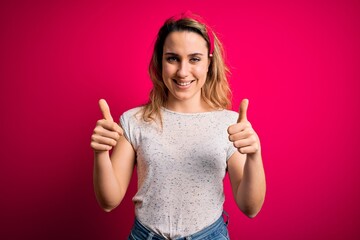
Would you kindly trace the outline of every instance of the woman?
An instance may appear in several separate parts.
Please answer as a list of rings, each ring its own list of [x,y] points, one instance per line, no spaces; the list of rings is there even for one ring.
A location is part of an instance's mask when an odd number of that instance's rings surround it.
[[[120,126],[114,122],[105,99],[99,102],[104,119],[99,120],[92,136],[91,146],[95,152],[94,163],[94,189],[99,204],[106,211],[110,211],[120,204],[126,192],[135,164],[138,172],[138,191],[134,197],[136,221],[128,239],[229,239],[227,228],[222,217],[224,197],[223,188],[223,179],[227,170],[229,174],[233,193],[239,209],[249,217],[254,217],[259,211],[265,198],[265,177],[262,162],[259,138],[246,117],[248,100],[243,100],[240,107],[240,114],[226,109],[230,106],[230,91],[227,80],[227,70],[224,61],[222,45],[214,33],[199,16],[187,12],[167,20],[159,31],[149,69],[150,76],[153,84],[149,103],[141,107],[135,108],[123,113],[120,119]]]

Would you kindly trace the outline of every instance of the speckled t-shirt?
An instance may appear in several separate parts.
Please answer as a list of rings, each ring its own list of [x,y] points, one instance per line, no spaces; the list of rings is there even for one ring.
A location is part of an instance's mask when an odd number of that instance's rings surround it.
[[[138,180],[138,190],[133,199],[135,206],[135,215],[140,222],[153,231],[167,238],[177,238],[192,234],[210,225],[218,219],[222,214],[224,198],[223,185],[223,179],[226,173],[227,161],[236,150],[228,139],[227,127],[237,122],[238,113],[228,110],[199,113],[179,113],[162,108],[163,128],[153,122],[144,122],[139,115],[140,108],[134,108],[126,112],[121,116],[120,121],[125,136],[136,152],[136,161]]]

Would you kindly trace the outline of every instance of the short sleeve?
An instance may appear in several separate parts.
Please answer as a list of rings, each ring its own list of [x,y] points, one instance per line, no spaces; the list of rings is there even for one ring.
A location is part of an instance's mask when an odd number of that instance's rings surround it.
[[[130,133],[129,124],[129,119],[127,118],[125,114],[122,114],[120,118],[120,124],[124,132],[124,137],[131,143]]]
[[[237,148],[234,147],[232,142],[229,141],[227,153],[226,160],[227,162],[233,154],[237,151]]]
[[[238,113],[234,111],[227,111],[227,113],[228,113],[226,118],[230,121],[227,122],[227,127],[229,127],[231,125],[236,123],[238,117]],[[227,148],[226,161],[228,161],[233,154],[237,151],[237,149],[230,140],[227,140],[228,141]],[[228,133],[226,133],[227,135],[228,136]],[[228,139],[228,137],[226,138]]]
[[[137,108],[126,111],[120,117],[120,124],[124,132],[124,136],[129,142],[133,147],[136,151],[138,145],[139,137],[139,121],[136,117],[136,113],[140,110]]]

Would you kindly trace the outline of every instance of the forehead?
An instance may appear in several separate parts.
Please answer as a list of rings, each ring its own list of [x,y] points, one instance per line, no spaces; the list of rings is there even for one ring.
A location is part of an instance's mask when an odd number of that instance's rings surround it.
[[[182,53],[189,53],[198,52],[206,54],[207,50],[208,51],[207,47],[207,43],[203,37],[199,34],[194,32],[186,31],[174,31],[169,34],[166,38],[164,44],[164,53],[167,52],[173,52],[181,54]]]

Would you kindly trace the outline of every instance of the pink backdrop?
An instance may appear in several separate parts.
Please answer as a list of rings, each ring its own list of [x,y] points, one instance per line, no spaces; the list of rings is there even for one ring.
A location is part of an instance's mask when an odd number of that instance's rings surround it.
[[[151,85],[147,75],[147,66],[157,30],[167,17],[188,9],[203,15],[223,40],[232,72],[233,104],[236,110],[242,98],[247,97],[250,101],[248,117],[261,138],[267,181],[266,201],[260,214],[254,219],[248,219],[236,208],[229,186],[229,180],[225,180],[226,198],[225,208],[231,215],[229,230],[232,239],[360,239],[360,233],[360,165],[359,128],[360,52],[360,1],[331,1],[247,1],[225,0],[210,3],[206,1],[147,1],[2,1],[0,7],[0,94],[1,114],[0,235],[0,239],[125,239],[133,223],[134,213],[131,198],[137,189],[134,179],[123,203],[112,213],[104,213],[97,204],[92,189],[92,152],[89,145],[91,134],[96,122],[101,116],[97,103],[99,98],[106,98],[116,119],[125,110],[145,102]]]

